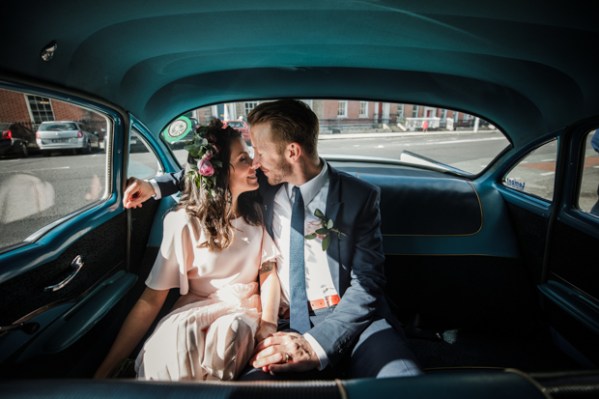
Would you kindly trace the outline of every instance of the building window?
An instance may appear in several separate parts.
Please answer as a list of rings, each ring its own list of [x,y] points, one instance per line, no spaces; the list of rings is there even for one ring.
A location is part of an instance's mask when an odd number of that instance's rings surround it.
[[[412,109],[412,117],[414,118],[418,117],[419,110],[419,106],[415,105],[414,105]]]
[[[405,105],[403,104],[399,104],[397,108],[398,121],[404,118],[405,116]]]
[[[30,109],[32,119],[34,123],[39,124],[45,121],[51,121],[55,120],[50,99],[43,97],[31,95],[27,95],[28,104]]]
[[[348,103],[347,101],[340,101],[339,100],[338,105],[337,117],[347,117]]]
[[[361,101],[360,104],[359,117],[363,118],[367,118],[368,116],[368,105],[369,103],[365,101]]]
[[[256,101],[254,102],[245,102],[244,105],[244,110],[245,114],[243,115],[247,116],[258,104],[258,102]]]

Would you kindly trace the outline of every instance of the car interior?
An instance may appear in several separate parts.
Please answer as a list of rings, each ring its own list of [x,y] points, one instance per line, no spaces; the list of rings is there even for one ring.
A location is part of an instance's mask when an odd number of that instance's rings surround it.
[[[599,128],[599,61],[590,55],[599,42],[598,6],[580,1],[564,4],[509,0],[484,4],[386,1],[292,3],[266,0],[255,2],[119,2],[110,0],[100,3],[83,2],[69,7],[68,15],[85,16],[85,25],[65,17],[66,3],[27,4],[8,1],[9,19],[0,28],[0,120],[1,127],[25,122],[15,109],[24,109],[31,127],[45,120],[71,120],[85,123],[100,141],[91,153],[43,154],[32,144],[27,152],[0,156],[0,389],[2,397],[295,397],[358,398],[390,396],[409,398],[599,398],[599,270],[595,248],[599,243],[599,153],[591,143]],[[248,106],[280,98],[304,99],[315,107],[321,101],[414,105],[471,114],[472,119],[455,119],[457,137],[445,140],[458,148],[456,162],[443,158],[443,139],[433,136],[446,128],[432,126],[409,128],[410,115],[393,114],[368,128],[373,132],[394,133],[399,138],[417,132],[426,150],[412,146],[379,157],[374,148],[391,145],[376,136],[372,145],[351,153],[330,151],[350,129],[345,125],[321,125],[322,157],[333,166],[380,189],[387,297],[424,372],[419,377],[265,382],[138,382],[130,360],[105,381],[91,378],[139,295],[160,248],[163,216],[177,203],[177,195],[147,201],[140,209],[124,209],[123,194],[129,177],[146,178],[178,171],[186,162],[182,141],[169,141],[164,134],[174,121],[203,119],[188,116],[200,108],[218,115],[225,104],[238,104],[243,116]],[[485,140],[478,151],[470,148],[472,121],[484,121]],[[163,315],[178,297],[172,291]]]

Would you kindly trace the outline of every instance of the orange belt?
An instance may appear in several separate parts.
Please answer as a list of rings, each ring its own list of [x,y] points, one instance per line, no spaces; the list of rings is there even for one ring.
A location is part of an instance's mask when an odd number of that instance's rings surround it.
[[[317,310],[337,305],[340,301],[340,299],[339,295],[331,295],[324,298],[323,298],[312,300],[309,301],[312,310]]]

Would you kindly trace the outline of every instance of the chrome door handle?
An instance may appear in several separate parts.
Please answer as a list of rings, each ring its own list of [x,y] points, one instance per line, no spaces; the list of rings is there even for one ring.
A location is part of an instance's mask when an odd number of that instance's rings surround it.
[[[44,288],[44,292],[49,292],[47,291],[53,292],[57,291],[63,288],[72,281],[73,278],[77,275],[84,265],[84,264],[80,255],[77,255],[72,261],[70,266],[71,272],[64,280],[54,285],[49,286]]]
[[[22,323],[13,324],[6,326],[0,326],[0,335],[6,332],[12,331],[15,330],[21,330],[28,334],[32,334],[38,330],[40,326],[39,323],[29,322],[20,322]]]

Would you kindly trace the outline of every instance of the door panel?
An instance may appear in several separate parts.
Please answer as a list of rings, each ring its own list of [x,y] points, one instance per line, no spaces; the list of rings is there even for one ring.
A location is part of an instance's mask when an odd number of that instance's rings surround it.
[[[83,354],[95,350],[94,345],[84,352],[79,343],[89,339],[90,333],[123,299],[137,280],[137,276],[128,272],[129,239],[127,215],[121,207],[117,187],[121,187],[123,156],[122,147],[128,132],[127,116],[96,103],[71,95],[64,97],[31,89],[22,90],[12,86],[10,90],[1,88],[0,105],[5,110],[15,110],[14,114],[2,117],[10,119],[11,126],[33,132],[32,147],[28,157],[0,158],[0,275],[0,369],[3,376],[77,376]],[[43,153],[35,133],[41,121],[76,121],[81,128],[81,136],[97,138],[98,144],[92,150],[72,148]],[[45,105],[43,112],[25,112],[32,103]],[[78,145],[75,138],[71,141],[59,144]]]
[[[599,340],[599,265],[597,253],[599,246],[599,216],[595,214],[594,204],[598,203],[599,167],[599,148],[592,148],[591,142],[599,122],[590,120],[586,125],[575,127],[564,138],[561,161],[562,169],[562,189],[557,192],[556,202],[561,205],[553,223],[546,253],[546,278],[539,288],[542,295],[542,302],[548,319],[558,340],[571,356],[577,359],[583,364],[595,366],[599,365],[599,352],[597,344]]]

